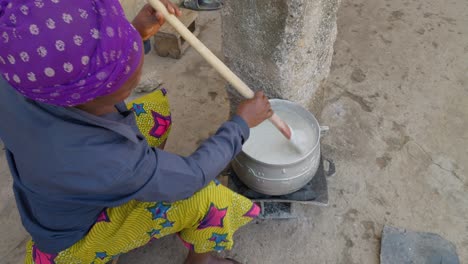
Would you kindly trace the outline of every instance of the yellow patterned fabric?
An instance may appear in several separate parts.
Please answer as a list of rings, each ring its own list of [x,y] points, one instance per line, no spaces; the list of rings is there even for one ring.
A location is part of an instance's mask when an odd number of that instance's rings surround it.
[[[167,93],[166,89],[162,88],[132,101],[127,104],[127,108],[135,112],[135,114],[139,128],[142,133],[146,138],[150,146],[161,146],[167,138],[171,128],[172,122],[169,104],[167,97]]]
[[[185,246],[198,253],[231,249],[233,245],[233,235],[236,230],[249,222],[259,214],[259,208],[248,199],[233,192],[217,182],[211,182],[209,185],[188,199],[172,203],[131,201],[121,206],[107,209],[99,216],[98,220],[85,237],[73,246],[55,255],[47,254],[40,252],[31,241],[27,244],[26,264],[37,264],[106,263],[118,256],[131,250],[145,245],[151,241],[170,234],[178,233]]]
[[[57,254],[49,254],[42,252],[31,241],[27,244],[25,264],[92,264],[107,263],[119,255],[145,245],[154,240],[170,234],[177,234],[188,249],[201,253],[231,249],[233,245],[233,235],[236,230],[258,216],[260,211],[259,207],[248,199],[223,186],[217,181],[213,181],[203,189],[197,192],[190,198],[172,203],[131,201],[123,205],[103,210],[93,226],[85,237],[69,248]],[[164,91],[160,90],[156,92],[134,101],[129,104],[132,108],[138,104],[143,105],[145,111],[150,113],[158,111],[159,115],[169,116],[169,110]],[[146,118],[137,118],[138,125],[152,146],[159,146],[167,136],[170,125],[166,131],[160,130],[165,136],[154,140],[151,134],[156,132],[150,124],[151,120]],[[142,110],[136,106],[135,113]],[[164,105],[158,106],[158,102]]]

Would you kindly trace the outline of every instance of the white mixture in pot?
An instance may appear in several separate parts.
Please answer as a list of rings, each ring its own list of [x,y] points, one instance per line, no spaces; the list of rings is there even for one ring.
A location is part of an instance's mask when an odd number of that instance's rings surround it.
[[[265,121],[255,128],[251,129],[250,137],[243,147],[243,151],[250,156],[259,161],[270,164],[289,164],[297,161],[306,155],[314,146],[317,140],[316,130],[310,122],[291,110],[287,109],[275,109],[275,113],[279,116],[290,126],[293,131],[293,136],[295,144],[301,149],[299,150],[276,129],[270,121]]]

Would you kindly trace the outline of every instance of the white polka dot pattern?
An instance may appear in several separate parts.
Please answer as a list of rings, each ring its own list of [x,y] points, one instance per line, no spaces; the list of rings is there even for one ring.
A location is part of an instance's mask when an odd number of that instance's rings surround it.
[[[56,27],[55,22],[52,18],[48,18],[46,21],[46,26],[50,29],[55,29]]]
[[[103,16],[107,16],[107,11],[105,9],[101,8],[99,10],[100,15]]]
[[[84,19],[87,19],[88,17],[88,13],[87,11],[80,8],[79,10],[78,8],[79,14],[80,12],[80,17]]]
[[[114,37],[114,29],[111,27],[107,27],[106,30],[107,35],[110,37]]]
[[[23,15],[27,16],[28,14],[29,16],[29,8],[26,6],[24,5],[20,7],[20,9]]]
[[[13,75],[13,80],[17,83],[21,83],[21,81],[18,75],[14,74],[16,75]]]
[[[98,29],[94,28],[89,32],[91,32],[91,36],[95,39],[99,39],[100,37],[100,33]]]
[[[70,24],[73,20],[72,16],[71,15],[67,13],[63,13],[62,16],[63,21],[68,24]]]
[[[28,1],[7,1],[7,11],[0,14],[0,73],[17,91],[34,100],[64,106],[69,106],[86,102],[96,97],[111,93],[120,87],[137,67],[141,58],[142,42],[137,32],[128,21],[118,0],[81,1],[77,0],[30,0]]]
[[[17,22],[17,19],[15,15],[13,14],[11,14],[9,18],[11,23],[14,24],[18,23]]]
[[[7,32],[3,32],[2,36],[3,40],[3,43],[8,43],[9,41],[9,36]]]
[[[99,72],[97,75],[97,79],[101,81],[102,81],[107,77],[107,73],[105,72]]]
[[[73,65],[69,62],[67,62],[63,64],[63,67],[65,72],[69,73],[73,71]]]
[[[33,72],[29,72],[27,75],[28,80],[32,82],[35,82],[36,81],[36,77],[34,73]]]
[[[81,36],[77,35],[76,34],[73,38],[75,45],[80,46],[81,46],[83,42],[83,38]]]
[[[10,63],[10,64],[14,65],[16,62],[16,60],[13,55],[12,56],[11,54],[7,56],[7,58]]]
[[[37,48],[37,51],[40,57],[46,57],[47,55],[47,49],[45,47],[41,46]]]
[[[58,40],[55,42],[55,46],[58,51],[64,51],[65,49],[65,44],[62,40]]]
[[[31,24],[29,28],[30,33],[33,35],[39,35],[39,29],[37,25],[33,24]]]
[[[51,77],[55,76],[55,70],[49,67],[48,67],[44,69],[44,72],[46,76]]]
[[[109,62],[109,58],[108,53],[104,51],[102,55],[104,59],[104,62],[107,64]]]
[[[131,67],[128,65],[127,64],[124,72],[124,74],[128,74],[131,70]]]
[[[35,3],[36,7],[40,8],[44,7],[44,3],[43,0],[34,0],[34,5]]]
[[[89,61],[89,57],[87,56],[83,56],[81,59],[82,64],[86,66],[87,64],[88,66]]]
[[[28,62],[30,58],[28,53],[24,51],[20,53],[20,58],[21,58],[23,62]]]

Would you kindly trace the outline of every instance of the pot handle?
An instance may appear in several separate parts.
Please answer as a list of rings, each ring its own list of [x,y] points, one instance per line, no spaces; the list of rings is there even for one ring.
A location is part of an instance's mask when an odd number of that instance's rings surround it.
[[[324,169],[326,177],[330,177],[334,175],[336,173],[336,169],[334,161],[330,159],[324,158]],[[326,166],[327,165],[329,166]]]
[[[324,136],[328,133],[329,129],[329,127],[327,126],[319,126],[320,136],[320,137]]]

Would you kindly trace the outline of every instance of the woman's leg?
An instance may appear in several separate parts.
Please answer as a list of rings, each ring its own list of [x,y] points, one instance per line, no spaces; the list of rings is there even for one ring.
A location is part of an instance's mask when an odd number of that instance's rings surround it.
[[[96,223],[84,238],[68,249],[57,254],[45,254],[35,247],[33,243],[28,244],[26,259],[25,263],[57,264],[66,263],[106,263],[124,253],[144,245],[153,240],[172,234],[177,233],[190,252],[186,262],[191,264],[206,263],[233,263],[210,256],[208,252],[227,250],[231,249],[233,245],[233,235],[236,230],[249,222],[259,214],[259,207],[246,198],[233,192],[217,182],[211,182],[208,186],[196,193],[190,198],[172,203],[131,201],[121,206],[107,209],[101,213]]]
[[[168,213],[168,218],[183,218],[186,212],[196,211],[196,217],[188,222],[186,227],[180,230],[179,235],[184,244],[191,252],[188,258],[196,257],[195,253],[201,254],[216,251],[230,250],[234,244],[233,240],[233,236],[236,230],[258,216],[260,211],[259,207],[246,198],[232,191],[216,181],[211,183],[206,187],[198,192],[192,197],[186,200],[175,202],[173,205],[175,210]]]

